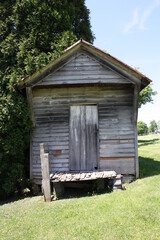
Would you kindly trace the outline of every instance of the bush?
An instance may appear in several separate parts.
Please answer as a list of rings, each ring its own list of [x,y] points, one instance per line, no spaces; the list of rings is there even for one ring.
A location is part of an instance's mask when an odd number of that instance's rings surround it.
[[[16,191],[20,192],[23,187],[26,175],[25,166],[29,166],[29,159],[25,152],[29,152],[28,151],[30,131],[31,126],[30,115],[26,101],[23,96],[13,91],[12,95],[6,96],[1,96],[0,109],[0,198],[7,197],[13,195]]]
[[[56,58],[68,47],[78,39],[83,38],[88,41],[93,42],[94,36],[91,30],[89,15],[89,11],[85,5],[85,1],[71,1],[67,0],[61,1],[34,1],[6,0],[0,2],[0,83],[0,170],[0,197],[5,196],[9,196],[23,188],[29,167],[29,135],[31,124],[29,110],[25,98],[14,89],[13,85],[18,82],[23,78],[31,75],[36,71],[42,68],[51,61]]]
[[[137,124],[138,135],[141,135],[149,133],[148,132],[148,128],[146,123],[142,121],[139,121]]]
[[[150,122],[149,128],[149,132],[152,133],[156,132],[158,129],[158,128],[157,124],[155,120],[154,120]]]

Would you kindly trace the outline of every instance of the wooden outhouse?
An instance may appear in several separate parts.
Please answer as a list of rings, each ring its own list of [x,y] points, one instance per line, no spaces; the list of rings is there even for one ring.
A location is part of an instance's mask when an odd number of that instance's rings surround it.
[[[95,47],[91,44],[83,40],[80,40],[64,51],[63,55],[45,67],[45,68],[20,82],[19,88],[26,88],[28,100],[32,114],[32,119],[34,127],[31,133],[30,148],[30,177],[38,184],[41,180],[40,143],[44,143],[45,151],[49,153],[49,158],[50,172],[80,172],[104,170],[113,170],[123,175],[138,178],[139,174],[138,152],[137,145],[137,122],[138,100],[139,92],[152,81],[139,72],[107,53]]]

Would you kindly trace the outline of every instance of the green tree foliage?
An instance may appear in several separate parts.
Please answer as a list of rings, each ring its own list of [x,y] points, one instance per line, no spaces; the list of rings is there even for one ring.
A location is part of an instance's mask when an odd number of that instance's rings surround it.
[[[159,129],[158,128],[157,124],[155,120],[154,120],[150,122],[149,128],[149,132],[155,132]]]
[[[157,125],[159,132],[160,130],[160,120],[158,120]]]
[[[142,121],[138,121],[137,125],[138,135],[141,135],[149,133],[148,132],[148,128],[146,123]]]
[[[154,97],[157,93],[155,90],[154,92],[151,86],[151,85],[149,85],[141,91],[139,95],[139,101],[138,105],[139,109],[140,107],[148,102],[154,103],[153,102],[153,95]]]
[[[0,185],[0,197],[11,194],[23,184],[25,165],[28,170],[28,156],[27,154],[29,146],[29,132],[31,127],[29,110],[26,101],[25,94],[20,93],[14,89],[14,84],[24,77],[32,74],[60,55],[64,49],[74,43],[77,39],[82,38],[93,43],[94,36],[91,30],[89,15],[89,10],[86,8],[84,0],[24,0],[6,0],[0,2],[0,99]]]
[[[73,32],[74,32],[78,39],[83,38],[83,39],[92,43],[93,43],[94,39],[94,36],[90,29],[91,29],[90,21],[89,16],[90,12],[86,7],[84,3],[86,2],[83,0],[70,0],[66,2],[69,10],[70,20],[71,18]]]
[[[23,97],[13,91],[13,95],[8,94],[7,96],[5,95],[1,96],[0,107],[0,196],[4,197],[15,191],[20,192],[21,188],[25,183],[24,180],[24,176],[25,170],[29,170],[28,169],[29,162],[25,158],[25,154],[29,155],[27,153],[29,141],[30,120],[30,116],[26,102]]]

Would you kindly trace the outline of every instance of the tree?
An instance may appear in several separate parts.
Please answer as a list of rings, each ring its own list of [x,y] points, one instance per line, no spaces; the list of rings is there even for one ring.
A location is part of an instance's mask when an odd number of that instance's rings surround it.
[[[137,125],[138,135],[141,135],[149,133],[148,132],[148,128],[146,123],[142,121],[138,121]]]
[[[88,41],[92,43],[93,43],[94,39],[94,36],[90,29],[91,29],[90,21],[89,17],[90,11],[86,8],[84,0],[69,0],[67,6],[68,4],[69,13],[72,24],[72,28],[74,32],[78,39],[83,38],[83,39]]]
[[[149,128],[149,132],[153,132],[153,133],[157,131],[158,129],[158,128],[157,124],[155,120],[154,120],[150,122]]]
[[[159,131],[160,129],[160,120],[158,120],[157,125]]]
[[[0,82],[1,80],[0,89],[0,196],[7,196],[20,188],[23,182],[25,169],[28,169],[29,132],[31,127],[29,110],[26,101],[25,93],[20,94],[13,87],[15,83],[20,81],[21,78],[31,75],[36,71],[44,67],[47,63],[56,58],[61,54],[63,50],[72,44],[81,37],[88,41],[93,42],[94,38],[91,28],[89,17],[89,10],[86,8],[84,0],[66,0],[62,1],[58,0],[6,0],[0,2]]]
[[[143,89],[140,93],[139,96],[139,101],[138,105],[139,109],[140,107],[148,102],[154,103],[153,102],[153,95],[154,97],[157,93],[155,90],[154,92],[151,86],[152,85],[149,85]]]

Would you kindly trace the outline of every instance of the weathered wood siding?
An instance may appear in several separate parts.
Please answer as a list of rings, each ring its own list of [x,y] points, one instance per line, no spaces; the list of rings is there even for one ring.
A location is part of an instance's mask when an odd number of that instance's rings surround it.
[[[39,156],[40,147],[40,143],[44,143],[45,147],[45,152],[49,152],[50,170],[53,171],[69,171],[69,166],[70,153],[69,148],[69,139],[70,105],[88,105],[92,104],[97,105],[98,109],[99,141],[99,165],[100,169],[111,169],[123,174],[135,174],[135,158],[134,137],[135,139],[133,120],[133,89],[131,85],[126,87],[116,87],[117,85],[111,88],[108,84],[103,86],[85,86],[61,88],[57,88],[33,89],[33,108],[36,128],[33,130],[31,146],[32,151],[31,154],[32,160],[31,158],[32,177],[36,178],[41,176],[40,155]]]
[[[62,67],[57,71],[52,73],[40,81],[37,85],[43,86],[50,85],[74,84],[98,83],[129,83],[131,82],[127,79],[116,73],[112,71],[107,67],[102,66],[96,59],[92,58],[85,54],[85,53],[81,52],[76,54]]]
[[[75,105],[77,106],[71,106],[70,109],[70,170],[85,171],[91,171],[97,169],[98,169],[98,158],[97,151],[98,153],[97,143],[98,139],[97,138],[98,119],[98,115],[97,106],[95,105],[83,106],[85,105],[79,106]]]

